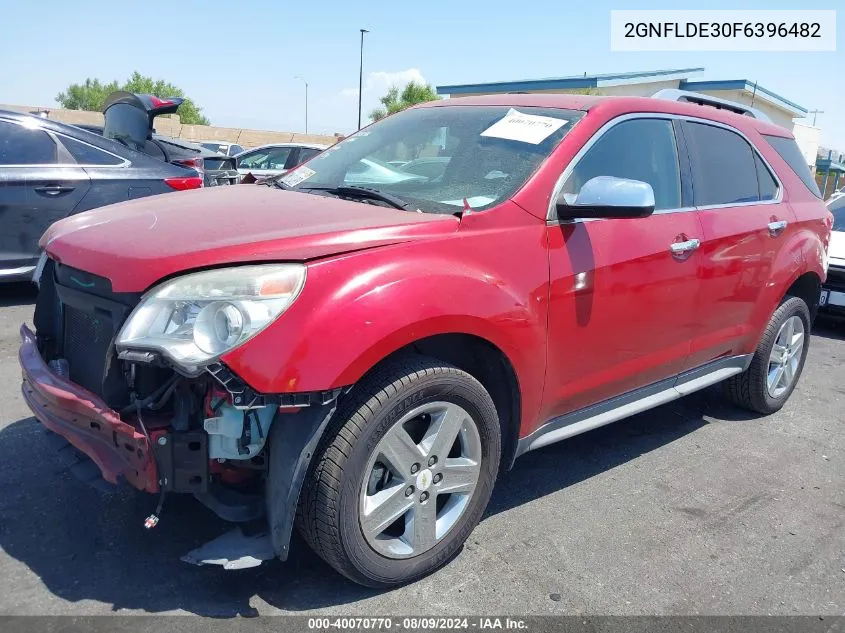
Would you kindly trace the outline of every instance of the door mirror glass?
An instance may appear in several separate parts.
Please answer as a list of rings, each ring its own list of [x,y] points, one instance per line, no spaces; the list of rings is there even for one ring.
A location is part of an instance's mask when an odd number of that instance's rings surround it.
[[[558,219],[565,220],[580,218],[634,218],[647,217],[653,213],[655,206],[654,192],[650,184],[637,180],[607,176],[597,176],[584,183],[574,200],[572,194],[561,192],[556,203]]]

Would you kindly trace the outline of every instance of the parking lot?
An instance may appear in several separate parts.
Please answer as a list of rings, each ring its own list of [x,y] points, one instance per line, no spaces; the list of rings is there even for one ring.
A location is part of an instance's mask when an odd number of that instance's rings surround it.
[[[818,322],[802,380],[784,410],[768,418],[756,418],[725,404],[716,388],[525,456],[499,483],[486,516],[458,557],[441,571],[416,584],[388,592],[370,591],[343,579],[297,541],[290,561],[237,572],[180,563],[179,556],[228,528],[192,499],[168,498],[159,527],[149,532],[141,526],[156,500],[130,491],[102,494],[72,476],[65,459],[53,449],[19,396],[18,325],[32,318],[33,293],[24,286],[0,288],[0,486],[0,575],[5,581],[0,600],[1,614],[189,613],[216,616],[317,612],[340,614],[768,614],[845,614],[845,442],[842,425],[845,408],[845,324]]]

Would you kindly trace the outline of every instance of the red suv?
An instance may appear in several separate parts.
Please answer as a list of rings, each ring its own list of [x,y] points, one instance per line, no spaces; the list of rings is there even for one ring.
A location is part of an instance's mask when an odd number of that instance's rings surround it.
[[[764,415],[782,408],[800,377],[826,266],[831,219],[790,132],[735,105],[686,92],[658,99],[561,95],[507,95],[438,101],[397,114],[361,131],[268,185],[201,190],[138,200],[74,216],[55,224],[43,237],[34,332],[22,326],[23,395],[39,420],[90,456],[110,483],[122,480],[148,493],[191,493],[222,517],[235,521],[266,515],[276,555],[285,560],[293,525],[330,565],[359,584],[381,587],[412,581],[439,567],[454,556],[482,516],[499,472],[524,453],[722,382],[731,401]],[[402,169],[425,158],[426,174]]]

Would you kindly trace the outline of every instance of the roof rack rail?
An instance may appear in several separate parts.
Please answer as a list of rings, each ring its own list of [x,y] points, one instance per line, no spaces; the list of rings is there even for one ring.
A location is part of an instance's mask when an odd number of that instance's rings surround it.
[[[732,101],[695,92],[676,89],[662,89],[651,96],[655,98],[673,101],[694,103],[700,105],[704,105],[726,110],[739,114],[751,117],[763,121],[771,123],[771,119],[764,113],[754,108]]]

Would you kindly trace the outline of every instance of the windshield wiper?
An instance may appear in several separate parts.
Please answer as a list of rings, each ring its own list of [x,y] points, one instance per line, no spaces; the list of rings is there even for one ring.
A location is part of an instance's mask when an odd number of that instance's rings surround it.
[[[317,191],[341,197],[345,197],[370,199],[384,202],[397,209],[415,212],[419,210],[414,206],[400,197],[373,188],[349,185],[334,187],[299,187],[300,191]]]
[[[267,186],[274,186],[281,189],[286,190],[293,190],[293,187],[289,186],[282,182],[279,176],[267,179],[261,184],[265,184]]]

